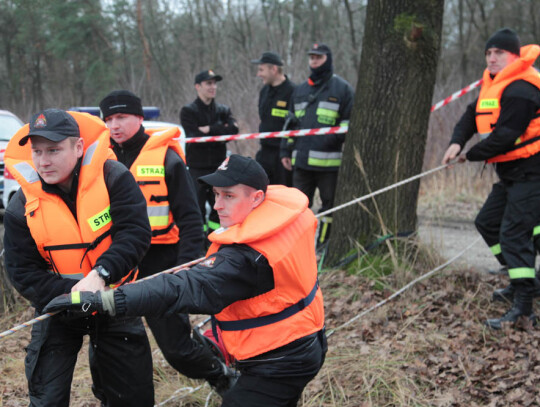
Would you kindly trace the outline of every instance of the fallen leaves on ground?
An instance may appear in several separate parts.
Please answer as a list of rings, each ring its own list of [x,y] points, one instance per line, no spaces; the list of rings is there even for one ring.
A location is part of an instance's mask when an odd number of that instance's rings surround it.
[[[519,329],[508,327],[501,331],[488,330],[482,323],[486,318],[502,315],[510,304],[490,302],[493,289],[507,284],[505,279],[471,270],[448,270],[421,282],[400,296],[330,336],[329,349],[324,367],[319,374],[308,386],[302,397],[301,406],[352,406],[356,407],[395,406],[540,406],[540,328],[526,327]],[[392,290],[376,291],[373,282],[361,276],[351,276],[342,270],[323,273],[320,279],[324,294],[328,329],[335,328],[392,294]],[[0,341],[0,406],[28,405],[24,372],[24,346],[28,343],[30,328]],[[210,393],[208,385],[187,396],[188,387],[196,388],[204,382],[186,379],[167,365],[153,341],[153,348],[156,401],[162,402],[173,396],[166,406],[204,406],[208,397],[210,406],[219,406],[219,397]],[[86,347],[82,347],[72,388],[72,406],[98,406],[90,391],[91,381],[87,361]],[[7,315],[0,321],[2,330],[31,318],[31,309],[19,310],[17,314]],[[393,280],[402,281],[404,276],[389,276],[389,285]],[[187,390],[175,394],[181,387]]]

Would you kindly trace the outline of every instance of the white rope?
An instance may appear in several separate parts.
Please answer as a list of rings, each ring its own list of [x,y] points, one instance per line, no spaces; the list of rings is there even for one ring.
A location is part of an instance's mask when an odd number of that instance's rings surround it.
[[[413,286],[417,283],[425,279],[430,277],[438,271],[446,267],[452,263],[460,257],[482,239],[480,236],[468,246],[455,256],[441,265],[432,270],[425,274],[417,278],[406,285],[386,299],[381,301],[373,306],[357,315],[345,323],[335,328],[328,332],[327,337],[330,337],[336,331],[341,329],[351,324],[363,316],[380,307],[401,294]]]
[[[201,389],[201,388],[205,385],[203,384],[194,388],[189,386],[187,387],[181,388],[175,391],[169,398],[162,402],[154,406],[154,407],[158,407],[166,404],[176,398],[178,398],[177,394],[184,391],[188,391],[180,397],[182,397],[182,398],[187,396]]]
[[[388,191],[392,189],[413,181],[435,172],[439,171],[447,167],[452,164],[445,164],[440,166],[416,175],[412,177],[403,180],[368,194],[332,208],[328,210],[317,214],[316,217],[319,218],[344,208],[373,197],[380,194]]]

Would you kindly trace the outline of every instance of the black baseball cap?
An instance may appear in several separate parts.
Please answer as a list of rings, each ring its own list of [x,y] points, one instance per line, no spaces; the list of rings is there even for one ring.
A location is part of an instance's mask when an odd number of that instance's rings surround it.
[[[283,66],[283,62],[280,56],[276,53],[271,51],[266,51],[268,52],[263,52],[263,53],[260,58],[261,59],[255,59],[251,60],[252,65],[253,64],[270,64],[278,66]]]
[[[261,165],[251,158],[242,156],[237,154],[233,154],[227,157],[214,173],[198,178],[198,183],[205,183],[212,186],[219,187],[224,187],[233,186],[239,184],[243,184],[264,192],[266,192],[269,181],[268,176]]]
[[[321,43],[314,43],[311,49],[311,50],[308,51],[308,55],[313,55],[311,54],[318,55],[326,55],[331,53],[331,51],[327,44]]]
[[[496,48],[508,51],[519,56],[520,54],[520,39],[516,32],[508,28],[502,28],[494,33],[488,40],[486,44],[485,51],[491,48]]]
[[[47,109],[41,112],[34,114],[31,119],[29,125],[29,134],[20,139],[19,143],[21,146],[25,145],[31,136],[40,136],[45,138],[54,142],[60,142],[69,137],[80,137],[79,127],[75,119],[66,111],[59,109],[51,108],[53,109]]]
[[[116,90],[111,92],[103,98],[99,105],[101,118],[103,120],[112,115],[118,113],[132,114],[133,115],[144,117],[141,99],[133,93],[127,90]]]
[[[199,84],[204,81],[211,80],[213,79],[217,81],[221,81],[223,79],[220,75],[216,75],[213,71],[214,70],[205,70],[196,75],[195,80],[195,84]]]

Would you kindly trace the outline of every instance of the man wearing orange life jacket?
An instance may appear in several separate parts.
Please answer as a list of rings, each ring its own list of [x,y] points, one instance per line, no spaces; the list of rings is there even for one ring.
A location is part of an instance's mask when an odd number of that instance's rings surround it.
[[[199,256],[203,246],[203,225],[192,180],[184,162],[184,154],[178,142],[181,133],[178,128],[161,129],[151,132],[144,129],[141,99],[128,90],[115,90],[107,95],[100,103],[101,115],[110,131],[112,148],[119,161],[131,170],[147,201],[148,216],[152,230],[152,239],[151,246],[139,265],[139,277],[145,277],[193,260]],[[163,318],[147,318],[147,322],[158,344],[169,364],[182,374],[192,378],[206,378],[219,392],[229,384],[225,376],[226,368],[212,352],[191,337],[191,327],[188,315],[184,313],[172,313]]]
[[[70,310],[74,312],[96,311],[121,315],[160,315],[177,311],[214,314],[227,351],[236,359],[236,365],[242,374],[234,386],[224,395],[222,406],[295,406],[305,386],[320,371],[326,351],[326,339],[324,333],[324,314],[322,293],[318,285],[314,245],[316,218],[308,207],[308,198],[296,189],[278,185],[268,186],[268,178],[261,166],[250,158],[232,154],[214,173],[198,179],[213,187],[216,200],[215,207],[219,215],[221,227],[209,236],[212,243],[206,259],[197,265],[172,275],[162,275],[147,281],[119,288],[113,292],[80,293],[81,303],[75,303],[70,295],[57,297],[47,307],[48,311]]]
[[[144,199],[132,176],[123,165],[111,159],[107,129],[99,119],[83,113],[70,113],[57,109],[48,109],[35,115],[9,142],[5,155],[5,163],[22,187],[11,200],[4,217],[5,234],[4,238],[6,269],[16,289],[33,304],[38,315],[50,299],[60,294],[80,290],[95,291],[132,277],[132,272],[150,244],[151,237]],[[125,317],[117,319],[99,315],[90,315],[71,319],[54,316],[33,326],[31,342],[28,346],[25,364],[31,406],[68,406],[72,376],[84,335],[90,335],[90,365],[93,381],[93,392],[104,406],[152,406],[154,402],[150,346],[140,318]]]
[[[492,35],[486,43],[486,58],[487,68],[484,73],[482,86],[478,100],[469,106],[455,128],[450,145],[443,158],[443,164],[457,157],[458,162],[471,161],[485,161],[494,165],[501,182],[496,183],[475,221],[476,227],[500,263],[507,266],[511,284],[507,289],[495,291],[494,298],[512,298],[513,307],[501,318],[489,319],[484,323],[495,329],[500,329],[503,322],[516,322],[522,315],[535,323],[536,318],[532,311],[533,296],[540,295],[540,284],[535,277],[535,250],[533,239],[540,234],[540,143],[540,75],[533,65],[540,53],[539,45],[520,46],[520,39],[514,31],[504,28]],[[466,153],[459,155],[465,144],[475,133],[479,133],[482,139]]]

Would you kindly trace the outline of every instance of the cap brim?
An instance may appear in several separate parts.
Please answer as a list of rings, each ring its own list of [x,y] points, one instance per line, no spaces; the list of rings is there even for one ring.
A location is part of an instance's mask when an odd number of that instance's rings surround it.
[[[202,184],[207,184],[211,186],[218,187],[225,187],[237,185],[238,183],[237,181],[231,178],[225,176],[220,172],[216,172],[211,174],[204,176],[198,178],[198,182]]]
[[[55,142],[59,142],[64,140],[70,136],[63,135],[56,132],[46,131],[48,130],[41,130],[43,131],[36,130],[38,131],[34,131],[29,134],[25,136],[19,141],[19,145],[23,146],[26,144],[30,137],[34,136],[38,136],[43,137],[51,141]]]
[[[212,80],[221,81],[223,79],[220,75],[217,75],[213,76],[206,80]]]
[[[252,62],[250,63],[255,64],[261,64],[264,62],[260,59],[254,59],[250,61]]]
[[[326,55],[327,53],[328,52],[320,51],[308,51],[308,55]]]

